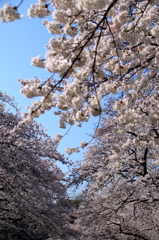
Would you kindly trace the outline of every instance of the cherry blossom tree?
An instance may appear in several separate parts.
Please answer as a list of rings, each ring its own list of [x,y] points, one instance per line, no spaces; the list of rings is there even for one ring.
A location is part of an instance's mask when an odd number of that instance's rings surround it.
[[[89,149],[84,160],[74,171],[74,183],[86,181],[88,185],[88,202],[86,200],[85,219],[76,225],[85,226],[84,232],[87,239],[157,239],[158,233],[158,174],[159,117],[158,92],[159,88],[158,81],[159,73],[158,69],[159,59],[159,26],[158,22],[159,6],[158,0],[56,0],[49,1],[45,0],[39,0],[37,4],[31,6],[27,13],[30,18],[52,16],[51,20],[44,19],[43,24],[52,35],[49,41],[45,57],[36,56],[31,59],[31,64],[37,67],[44,68],[50,72],[51,76],[43,82],[39,77],[28,79],[18,79],[22,86],[21,91],[27,98],[40,97],[29,109],[29,113],[24,114],[24,120],[17,123],[12,132],[23,131],[23,127],[33,118],[39,116],[52,108],[56,108],[54,112],[60,119],[59,124],[61,128],[65,128],[69,125],[76,125],[81,128],[83,122],[89,121],[91,115],[97,117],[106,114],[95,136],[95,142]],[[22,0],[17,7],[6,4],[0,12],[0,18],[6,23],[20,18],[19,9]],[[67,153],[78,152],[80,147],[71,149],[67,148]],[[53,143],[59,143],[62,136],[58,133]],[[81,141],[81,148],[87,147],[88,143]],[[106,108],[102,107],[103,99],[108,102]]]
[[[141,118],[144,113],[136,109],[131,109],[132,101],[138,102],[137,105],[144,105],[145,113],[149,107],[148,116],[151,122],[158,121],[158,115],[155,107],[151,108],[149,102],[157,107],[158,95],[158,41],[159,34],[158,17],[159,6],[157,0],[74,0],[65,1],[61,0],[39,0],[37,4],[31,6],[27,13],[28,17],[33,18],[37,17],[41,18],[52,16],[52,21],[45,19],[43,23],[52,36],[49,41],[45,57],[44,59],[39,56],[31,58],[31,64],[34,66],[47,69],[52,75],[44,82],[38,77],[27,80],[23,79],[19,79],[22,86],[21,90],[22,94],[29,98],[40,96],[42,97],[29,107],[29,113],[25,113],[25,117],[36,117],[48,110],[55,108],[54,113],[60,117],[59,126],[64,129],[68,125],[72,125],[76,124],[80,127],[83,122],[89,121],[90,115],[96,116],[100,116],[102,112],[102,108],[101,99],[108,98],[111,94],[118,95],[121,90],[126,97],[125,103],[125,113],[131,111],[131,115]],[[0,18],[5,22],[13,21],[22,17],[18,12],[20,5],[24,2],[22,0],[18,6],[4,5],[0,12]],[[74,151],[78,152],[80,148],[68,149],[65,150],[70,154]],[[58,134],[55,139],[55,142],[59,142],[62,136]],[[117,103],[116,108],[121,109],[123,104]],[[87,143],[83,141],[81,147],[87,146]]]
[[[52,140],[44,131],[41,126],[34,121],[30,122],[21,129],[23,130],[17,130],[12,133],[13,129],[21,119],[17,108],[12,99],[7,95],[0,92],[0,177],[0,239],[6,240],[7,239],[15,240],[22,239],[34,239],[43,240],[49,237],[53,237],[53,239],[69,239],[76,233],[68,227],[70,219],[69,214],[71,207],[67,200],[68,197],[66,191],[67,179],[57,165],[57,160],[65,164],[64,156],[58,153],[55,145]],[[14,114],[6,108],[9,106],[14,110]]]
[[[120,134],[120,131],[123,131],[123,127],[117,116],[119,114],[114,110],[113,112],[111,108],[119,102],[124,101],[121,94],[121,100],[112,98],[112,100],[107,102],[104,110],[105,114],[101,120],[101,124],[96,133],[94,141],[88,148],[84,159],[78,162],[73,171],[73,181],[75,185],[84,182],[88,184],[85,193],[86,199],[79,209],[78,220],[76,220],[75,228],[83,231],[84,235],[81,239],[122,239],[157,240],[159,233],[159,221],[158,217],[159,199],[159,176],[158,159],[159,151],[158,144],[151,144],[150,142],[158,142],[159,136],[157,136],[158,130],[158,125],[154,123],[150,126],[149,117],[137,123],[131,124],[131,129],[126,129],[124,133]]]

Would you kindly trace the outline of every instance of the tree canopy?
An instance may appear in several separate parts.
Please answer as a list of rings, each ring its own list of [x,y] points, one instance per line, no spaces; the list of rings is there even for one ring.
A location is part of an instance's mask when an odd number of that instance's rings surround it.
[[[121,127],[116,123],[107,123],[107,118],[110,113],[111,105],[107,101],[105,108],[105,116],[104,113],[101,120],[101,124],[94,138],[94,142],[89,146],[87,151],[83,160],[78,162],[77,166],[73,169],[73,184],[78,185],[83,182],[88,183],[85,192],[85,200],[80,204],[80,208],[78,210],[78,219],[75,224],[76,228],[82,230],[84,234],[81,239],[86,239],[91,240],[95,239],[132,240],[144,240],[148,239],[157,240],[159,232],[159,221],[158,217],[159,197],[159,172],[157,156],[159,155],[157,145],[148,145],[148,140],[143,147],[143,140],[139,138],[137,146],[132,143],[128,147],[129,134],[131,137],[131,141],[135,141],[138,136],[136,132],[126,133],[121,135],[117,134]],[[140,125],[140,130],[143,134],[145,126]],[[145,129],[150,135],[150,129]],[[152,139],[148,134],[146,139]]]
[[[159,66],[159,0],[54,0],[50,1],[40,0],[36,4],[32,4],[28,10],[27,14],[29,18],[45,18],[42,23],[52,36],[48,42],[45,58],[38,56],[32,56],[31,62],[33,66],[46,69],[50,72],[50,77],[43,81],[37,76],[30,79],[20,78],[21,88],[21,93],[28,98],[39,97],[29,108],[29,112],[24,114],[24,118],[12,125],[8,129],[11,138],[19,132],[24,134],[32,123],[32,119],[44,114],[47,110],[54,109],[54,114],[59,116],[59,124],[62,129],[74,125],[81,127],[84,122],[88,122],[91,115],[100,118],[93,137],[94,141],[89,147],[84,159],[78,162],[72,173],[72,183],[77,185],[85,181],[87,185],[85,194],[86,198],[75,212],[79,216],[72,227],[84,233],[81,239],[122,239],[157,240],[159,233],[158,211],[159,191],[158,175],[159,155],[159,92]],[[17,7],[7,3],[0,11],[0,17],[3,22],[11,22],[21,18],[20,9],[23,0],[21,0]],[[88,142],[82,141],[79,147],[65,149],[68,154],[79,151],[79,149],[88,146]],[[51,143],[46,144],[58,144],[63,136],[58,133]],[[18,154],[21,143],[17,138]],[[26,142],[24,149],[30,146],[30,142]],[[31,144],[31,154],[34,154],[33,148]]]
[[[74,235],[74,231],[69,229],[69,214],[71,207],[67,200],[66,186],[67,180],[64,174],[58,167],[56,162],[59,161],[66,163],[63,156],[57,152],[56,147],[52,140],[44,131],[41,126],[34,121],[29,122],[22,130],[18,130],[13,133],[13,129],[21,119],[17,108],[12,99],[7,95],[0,92],[0,160],[0,239],[4,240],[9,239],[14,240],[23,239],[30,240],[32,239],[43,240],[50,237],[66,239],[70,239],[71,235]],[[13,113],[7,109],[7,105],[10,105],[17,113]]]
[[[66,128],[67,125],[74,125],[75,123],[80,127],[83,122],[89,121],[90,115],[96,116],[100,116],[102,112],[102,106],[101,102],[103,98],[109,98],[110,94],[118,95],[122,91],[125,98],[125,102],[120,101],[114,105],[118,111],[122,109],[129,114],[130,109],[132,110],[131,114],[142,117],[144,113],[135,108],[131,108],[132,103],[143,106],[145,113],[146,111],[151,122],[159,120],[156,111],[156,102],[158,98],[158,87],[157,83],[158,75],[158,12],[159,7],[156,0],[145,0],[141,1],[123,0],[97,0],[91,1],[87,0],[51,1],[39,0],[38,4],[32,5],[28,11],[28,17],[33,18],[37,17],[42,18],[52,15],[52,21],[45,19],[43,22],[49,32],[53,35],[50,39],[47,48],[45,58],[35,57],[31,58],[31,64],[37,67],[46,68],[52,75],[44,82],[38,77],[26,80],[24,79],[19,79],[22,86],[21,91],[25,96],[29,98],[41,96],[29,109],[29,113],[24,114],[26,118],[36,117],[48,110],[55,108],[54,113],[60,117],[59,123],[61,128]],[[21,1],[19,5],[14,7],[9,4],[4,5],[0,12],[1,19],[5,22],[13,21],[21,17],[18,11],[23,1]],[[66,150],[70,154],[74,151],[78,151],[78,148]],[[54,141],[58,142],[62,136],[58,134]],[[85,147],[88,143],[82,142],[80,147]],[[151,115],[147,110],[147,106],[151,111]]]

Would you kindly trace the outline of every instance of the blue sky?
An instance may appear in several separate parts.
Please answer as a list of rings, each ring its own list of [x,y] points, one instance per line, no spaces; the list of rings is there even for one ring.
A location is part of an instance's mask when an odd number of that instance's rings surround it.
[[[37,99],[28,99],[20,93],[20,85],[18,82],[18,78],[30,79],[36,76],[40,78],[44,81],[51,75],[44,69],[37,68],[30,65],[30,59],[35,56],[40,55],[44,57],[46,50],[43,46],[47,45],[49,40],[52,36],[46,29],[42,24],[42,19],[30,19],[26,16],[27,10],[31,3],[35,3],[38,1],[32,0],[24,0],[23,4],[19,7],[19,12],[24,15],[22,19],[9,23],[3,23],[0,20],[0,28],[1,32],[0,43],[0,49],[1,83],[1,91],[5,92],[11,96],[14,96],[16,101],[22,112],[27,112],[26,107]],[[91,134],[93,131],[93,124],[97,122],[99,118],[94,118],[92,117],[89,123],[85,123],[83,127],[81,128],[73,126],[70,132],[64,138],[58,148],[59,152],[65,153],[65,147],[75,147],[79,146],[80,142],[83,140],[87,142],[91,139],[86,133]],[[58,117],[53,114],[53,110],[51,110],[40,117],[37,121],[43,124],[48,131],[48,134],[54,137],[57,132],[63,134],[68,130],[63,130],[58,127]],[[76,153],[70,156],[70,159],[74,160],[82,159],[82,152],[78,154]],[[18,5],[20,0],[13,0],[11,4]],[[0,0],[0,9],[6,1],[4,0]],[[65,167],[62,167],[63,171],[67,171]]]

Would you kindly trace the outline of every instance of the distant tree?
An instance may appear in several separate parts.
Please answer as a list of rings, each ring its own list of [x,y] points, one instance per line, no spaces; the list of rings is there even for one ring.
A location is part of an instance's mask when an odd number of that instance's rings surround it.
[[[61,161],[62,163],[66,163],[63,156],[57,152],[56,147],[52,140],[36,122],[32,121],[25,125],[22,130],[15,130],[16,126],[21,119],[18,110],[11,98],[7,95],[0,92],[0,175],[0,239],[5,240],[30,240],[32,239],[43,240],[49,237],[56,239],[69,239],[75,232],[68,227],[70,206],[67,200],[66,186],[67,180],[64,175],[56,164],[57,161]],[[8,104],[11,106],[15,113],[13,113],[7,109]]]

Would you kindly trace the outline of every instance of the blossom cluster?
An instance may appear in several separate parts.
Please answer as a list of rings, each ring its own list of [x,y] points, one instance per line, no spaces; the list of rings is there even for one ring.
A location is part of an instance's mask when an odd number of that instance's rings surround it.
[[[3,22],[12,22],[16,20],[21,18],[23,16],[19,14],[16,7],[12,7],[9,3],[7,3],[2,7],[4,8],[0,9],[0,20],[1,18]]]
[[[51,15],[51,13],[47,6],[46,2],[45,4],[46,1],[41,1],[38,3],[34,5],[32,3],[29,9],[28,8],[28,12],[27,14],[29,18],[36,18],[34,17],[45,18],[43,17],[47,16]]]

